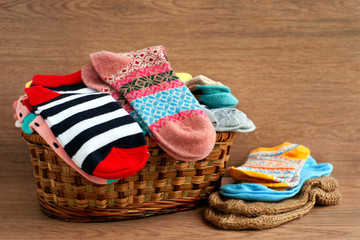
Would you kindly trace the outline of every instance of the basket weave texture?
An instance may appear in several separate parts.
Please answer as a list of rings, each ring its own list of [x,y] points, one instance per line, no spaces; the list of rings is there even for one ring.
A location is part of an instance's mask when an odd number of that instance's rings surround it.
[[[90,222],[130,219],[193,209],[204,203],[212,192],[218,191],[230,154],[230,150],[235,134],[234,132],[217,132],[217,139],[213,150],[205,159],[194,162],[186,162],[174,159],[160,148],[156,144],[150,137],[146,136],[150,155],[146,165],[135,175],[106,185],[95,184],[82,176],[58,156],[45,141],[37,133],[27,134],[22,131],[22,135],[27,142],[30,152],[30,157],[33,167],[33,171],[36,181],[38,199],[41,209],[50,216],[65,221]]]

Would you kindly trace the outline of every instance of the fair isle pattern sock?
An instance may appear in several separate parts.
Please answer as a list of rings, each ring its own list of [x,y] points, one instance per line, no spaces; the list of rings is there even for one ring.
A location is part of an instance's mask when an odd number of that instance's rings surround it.
[[[259,148],[252,151],[244,165],[236,168],[232,166],[229,170],[230,175],[235,179],[242,182],[249,182],[261,184],[273,188],[279,188],[294,187],[300,183],[300,172],[307,158],[309,157],[310,153],[309,149],[301,145],[293,144],[286,142],[281,145],[271,148]]]
[[[199,160],[205,158],[211,151],[215,142],[216,133],[213,126],[198,102],[193,96],[189,90],[175,74],[167,61],[165,50],[161,45],[124,54],[117,54],[105,51],[91,54],[91,61],[94,68],[101,78],[121,93],[128,101],[145,124],[144,125],[150,132],[152,137],[158,144],[162,148],[170,155],[177,159],[187,161]],[[106,66],[116,59],[123,59],[132,59],[126,67],[122,68],[113,68],[110,72]],[[115,60],[118,62],[123,62],[126,60]]]
[[[31,103],[36,113],[42,116],[61,145],[72,160],[82,169],[89,174],[102,178],[109,179],[119,179],[128,177],[134,174],[144,166],[149,155],[145,139],[138,124],[132,119],[124,109],[119,106],[109,94],[100,93],[60,94],[44,88],[40,86],[36,86],[25,89]]]
[[[114,99],[118,101],[122,107],[125,103],[125,99],[112,87],[108,84],[101,80],[101,78],[100,78],[91,64],[86,64],[82,67],[81,72],[81,76],[82,80],[87,87],[95,90],[98,92],[109,93]]]

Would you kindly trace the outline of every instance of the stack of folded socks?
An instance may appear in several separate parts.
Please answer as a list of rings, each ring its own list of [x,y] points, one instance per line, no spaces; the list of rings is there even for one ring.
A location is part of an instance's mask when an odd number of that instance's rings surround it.
[[[238,199],[233,199],[222,196],[217,192],[212,194],[209,198],[209,208],[205,210],[204,216],[206,220],[216,225],[225,229],[239,230],[254,229],[263,229],[272,228],[301,217],[307,213],[313,208],[315,204],[326,205],[335,205],[339,203],[341,199],[341,196],[337,189],[338,185],[336,180],[331,177],[322,177],[320,178],[310,179],[304,184],[300,192],[294,197],[278,202],[271,202],[249,201]]]
[[[239,183],[223,185],[218,192],[211,195],[209,201],[210,207],[205,211],[204,216],[206,220],[222,228],[235,230],[272,228],[300,217],[307,213],[316,203],[324,205],[334,205],[339,203],[341,197],[337,189],[338,185],[336,180],[329,176],[333,168],[331,164],[327,163],[318,164],[310,155],[309,149],[301,145],[293,144],[286,142],[284,144],[271,148],[259,148],[252,151],[244,165],[236,168],[232,166],[229,170],[231,176]]]
[[[189,88],[198,101],[201,103],[204,110],[210,119],[216,131],[221,132],[229,131],[230,132],[244,132],[242,133],[250,132],[255,130],[255,124],[248,118],[246,114],[234,107],[240,102],[232,95],[229,87],[223,85],[221,82],[215,81],[203,75],[200,75],[188,80],[184,80],[185,85]]]

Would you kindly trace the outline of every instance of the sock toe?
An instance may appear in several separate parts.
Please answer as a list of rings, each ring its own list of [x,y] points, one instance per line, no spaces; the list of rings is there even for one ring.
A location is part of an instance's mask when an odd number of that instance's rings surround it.
[[[168,122],[156,131],[152,131],[154,138],[158,141],[158,145],[164,149],[168,153],[177,159],[185,161],[194,161],[203,159],[209,155],[213,148],[216,140],[216,133],[214,128],[208,118],[202,115],[190,116],[174,122]]]
[[[149,156],[147,145],[128,149],[123,148],[119,148],[113,147],[112,149],[105,159],[98,164],[94,170],[92,174],[95,176],[108,179],[121,179],[129,177],[133,175],[141,169],[145,165],[147,160]]]

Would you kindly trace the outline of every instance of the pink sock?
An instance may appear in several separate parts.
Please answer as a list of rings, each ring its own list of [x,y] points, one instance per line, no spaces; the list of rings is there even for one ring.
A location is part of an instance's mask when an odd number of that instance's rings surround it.
[[[22,96],[19,99],[14,102],[13,106],[15,110],[14,118],[20,123],[22,123],[25,117],[30,113],[30,109],[27,108],[29,107],[24,104],[27,99],[27,95],[26,94]]]
[[[140,50],[125,54],[117,54],[105,51],[94,53],[90,55],[92,65],[100,77],[124,96],[135,110],[151,133],[151,135],[158,144],[161,147],[172,156],[180,160],[189,161],[199,160],[205,158],[212,150],[215,142],[216,134],[215,129],[197,101],[189,90],[175,74],[166,59],[165,49],[160,46]]]

